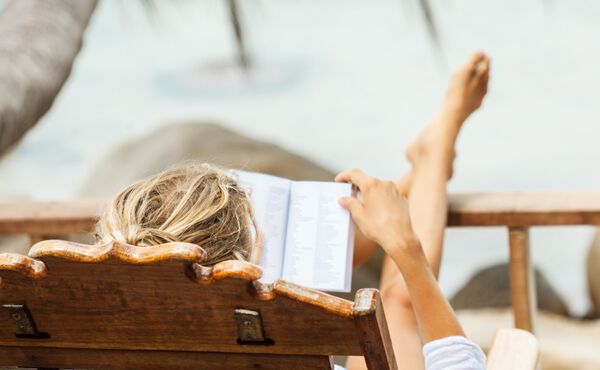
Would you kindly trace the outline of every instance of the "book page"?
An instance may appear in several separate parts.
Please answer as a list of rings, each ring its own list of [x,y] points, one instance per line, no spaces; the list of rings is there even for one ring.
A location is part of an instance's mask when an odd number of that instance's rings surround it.
[[[288,208],[291,181],[286,179],[268,175],[239,171],[234,171],[238,177],[240,186],[250,191],[254,211],[259,230],[264,235],[264,242],[259,264],[263,269],[262,281],[271,282],[281,277],[286,233]]]
[[[338,199],[343,196],[351,196],[351,184],[318,182],[292,182],[291,189],[283,273],[282,277],[286,280],[312,288],[330,291],[349,291],[352,268],[353,240],[353,230],[350,213],[339,205]]]

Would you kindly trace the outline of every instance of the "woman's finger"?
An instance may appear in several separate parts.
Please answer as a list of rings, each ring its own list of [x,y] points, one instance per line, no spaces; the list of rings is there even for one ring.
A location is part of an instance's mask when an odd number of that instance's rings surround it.
[[[353,197],[341,197],[338,201],[340,205],[351,213],[353,217],[357,217],[362,210],[362,206],[363,207],[360,201]]]
[[[348,170],[342,172],[336,176],[335,181],[340,182],[344,182],[351,183],[357,186],[360,190],[364,190],[367,184],[372,178],[362,171],[358,169],[353,169],[352,170]]]

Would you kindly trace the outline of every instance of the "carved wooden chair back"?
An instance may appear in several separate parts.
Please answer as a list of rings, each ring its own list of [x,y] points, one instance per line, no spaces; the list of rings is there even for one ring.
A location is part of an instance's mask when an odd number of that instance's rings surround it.
[[[162,368],[227,369],[332,369],[332,355],[363,355],[370,370],[397,369],[378,292],[374,289],[360,290],[353,302],[280,280],[270,285],[260,283],[261,270],[256,265],[238,261],[224,261],[212,267],[201,266],[206,254],[199,246],[183,243],[173,243],[143,248],[114,242],[105,245],[93,246],[61,241],[44,241],[32,247],[28,257],[16,254],[0,254],[0,303],[5,317],[0,317],[0,366],[18,366],[46,368],[158,369]]]

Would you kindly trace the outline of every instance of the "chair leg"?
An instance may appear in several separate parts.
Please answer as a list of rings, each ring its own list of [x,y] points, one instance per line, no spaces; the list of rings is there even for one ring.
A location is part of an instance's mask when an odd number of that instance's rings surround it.
[[[510,252],[510,274],[511,296],[513,310],[515,323],[515,327],[521,329],[526,330],[533,333],[534,331],[537,309],[537,302],[535,280],[530,256],[529,239],[529,232],[528,228],[512,227],[509,230]]]

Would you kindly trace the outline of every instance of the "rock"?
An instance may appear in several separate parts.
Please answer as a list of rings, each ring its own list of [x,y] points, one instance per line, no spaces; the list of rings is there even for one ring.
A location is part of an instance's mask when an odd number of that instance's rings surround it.
[[[486,308],[489,307],[510,307],[511,303],[508,264],[498,264],[478,271],[451,299],[451,305],[456,309]],[[567,306],[542,273],[536,269],[535,272],[537,296],[538,305],[539,309],[561,315],[568,315]]]
[[[593,316],[600,317],[600,232],[598,232],[589,249],[586,261],[587,278],[589,287],[591,300],[594,308]]]
[[[231,168],[239,168],[299,180],[319,180],[332,181],[335,174],[331,171],[304,158],[268,142],[253,139],[212,123],[184,123],[165,126],[145,136],[118,147],[100,161],[80,190],[80,195],[88,197],[109,197],[115,195],[119,190],[137,180],[155,174],[172,165],[191,160],[208,162]]]
[[[600,353],[597,349],[600,342],[600,320],[586,321],[572,319],[546,312],[540,312],[537,317],[536,334],[540,344],[541,366],[542,370],[595,370],[600,369]],[[512,311],[508,308],[486,308],[484,309],[458,310],[457,314],[468,337],[488,351],[494,334],[497,329],[513,327]]]

